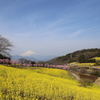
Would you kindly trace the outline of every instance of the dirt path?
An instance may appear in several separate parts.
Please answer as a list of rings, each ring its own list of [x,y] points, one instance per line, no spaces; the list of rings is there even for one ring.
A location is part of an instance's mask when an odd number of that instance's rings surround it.
[[[99,85],[100,87],[100,77],[98,77],[96,81],[93,83]]]
[[[71,72],[72,75],[78,80],[80,80],[80,77],[76,74]]]

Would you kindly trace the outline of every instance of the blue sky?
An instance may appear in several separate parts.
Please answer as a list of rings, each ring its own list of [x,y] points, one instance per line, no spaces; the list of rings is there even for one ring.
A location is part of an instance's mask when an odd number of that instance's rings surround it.
[[[14,48],[12,48],[12,50],[11,54],[14,55],[20,55],[29,50],[34,52],[39,55],[51,55],[60,56],[65,55],[68,53],[74,52],[74,51],[82,49],[95,48],[100,48],[100,0],[0,0],[0,34],[5,37],[9,39],[14,44]]]

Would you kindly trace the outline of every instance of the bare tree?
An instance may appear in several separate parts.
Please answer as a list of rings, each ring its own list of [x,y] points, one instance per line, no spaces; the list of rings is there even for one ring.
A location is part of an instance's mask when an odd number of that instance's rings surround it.
[[[38,61],[38,64],[45,64],[45,62],[43,61]]]
[[[4,55],[5,56],[10,56],[11,47],[13,47],[13,45],[7,38],[3,37],[0,35],[0,54]]]
[[[19,60],[21,64],[27,63],[27,59],[21,58]]]

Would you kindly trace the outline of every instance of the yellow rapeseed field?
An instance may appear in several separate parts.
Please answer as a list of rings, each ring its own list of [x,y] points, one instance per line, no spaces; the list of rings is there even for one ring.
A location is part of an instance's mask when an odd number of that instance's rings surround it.
[[[96,63],[79,63],[73,62],[69,64],[71,65],[75,65],[79,67],[87,67],[92,66]]]
[[[95,61],[100,61],[100,57],[94,57],[93,59],[97,60]]]
[[[77,81],[75,80],[70,76],[69,75],[67,71],[58,69],[47,68],[43,68],[37,69],[37,68],[33,70],[23,69],[18,69],[10,67],[5,67],[7,66],[0,65],[0,100],[100,100],[100,89],[94,89],[98,87],[88,88],[81,87],[77,86],[79,85]]]

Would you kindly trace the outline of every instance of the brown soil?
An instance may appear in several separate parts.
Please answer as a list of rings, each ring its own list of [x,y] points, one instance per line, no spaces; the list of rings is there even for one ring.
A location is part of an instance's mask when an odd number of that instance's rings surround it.
[[[88,79],[89,79],[93,81],[94,83],[96,81],[98,77],[96,76],[85,74],[77,74],[81,77],[79,78]]]

